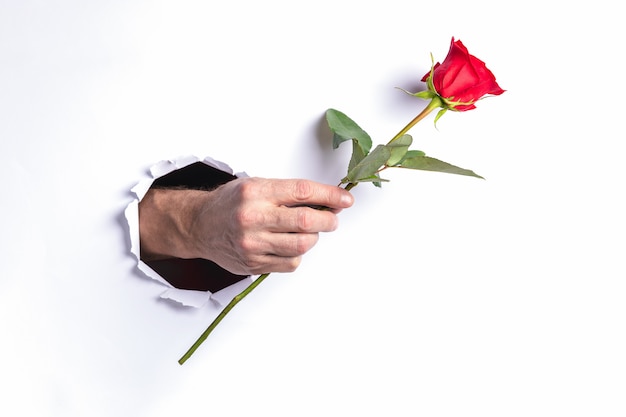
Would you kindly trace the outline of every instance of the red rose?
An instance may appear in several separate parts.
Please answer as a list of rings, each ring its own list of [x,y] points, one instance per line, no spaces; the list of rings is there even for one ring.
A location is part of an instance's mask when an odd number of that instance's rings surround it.
[[[430,90],[439,95],[449,109],[460,111],[467,111],[475,108],[474,102],[487,95],[501,95],[504,91],[497,83],[494,75],[486,66],[484,62],[469,53],[467,49],[460,40],[455,41],[453,36],[448,54],[443,63],[437,62],[430,71],[421,80],[428,82]]]

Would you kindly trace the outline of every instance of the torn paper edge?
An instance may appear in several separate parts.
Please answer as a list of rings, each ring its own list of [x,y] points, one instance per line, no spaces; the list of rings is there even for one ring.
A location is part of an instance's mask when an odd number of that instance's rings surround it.
[[[199,161],[199,157],[191,156],[182,156],[172,160],[161,160],[150,168],[150,178],[143,179],[131,189],[136,198],[128,204],[125,210],[125,216],[128,224],[131,246],[130,250],[137,262],[137,268],[146,276],[167,287],[165,291],[160,294],[160,298],[172,300],[180,303],[185,306],[197,308],[202,307],[212,300],[223,306],[229,302],[252,282],[252,277],[248,277],[217,292],[178,289],[174,287],[156,272],[140,259],[140,245],[138,205],[150,188],[155,180],[171,172]],[[227,164],[206,156],[201,162],[240,178],[249,176],[244,172],[233,173],[232,168]]]

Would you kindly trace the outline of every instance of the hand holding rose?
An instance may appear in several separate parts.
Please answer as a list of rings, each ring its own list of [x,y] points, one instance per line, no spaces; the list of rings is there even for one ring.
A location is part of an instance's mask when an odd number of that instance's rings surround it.
[[[241,178],[225,184],[212,191],[169,189],[151,189],[139,204],[139,216],[142,259],[156,259],[172,257],[186,259],[201,258],[210,260],[232,273],[244,275],[274,272],[292,272],[300,265],[302,255],[316,245],[320,232],[329,232],[336,229],[338,222],[336,214],[353,203],[353,198],[349,192],[337,187],[306,180],[278,180],[255,178]],[[331,210],[317,210],[307,206],[324,206]]]

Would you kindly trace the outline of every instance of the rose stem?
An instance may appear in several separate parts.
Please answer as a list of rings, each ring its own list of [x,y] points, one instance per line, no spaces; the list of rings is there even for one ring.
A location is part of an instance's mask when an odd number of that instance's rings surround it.
[[[399,132],[388,142],[391,143],[398,139],[408,132],[411,128],[430,113],[436,108],[441,107],[442,103],[441,99],[437,96],[431,100],[431,102],[412,120]]]
[[[230,302],[213,321],[197,340],[182,357],[178,361],[181,366],[183,364],[207,338],[209,335],[234,306],[244,298],[266,278],[271,274],[267,273],[261,275],[239,294],[233,298]]]

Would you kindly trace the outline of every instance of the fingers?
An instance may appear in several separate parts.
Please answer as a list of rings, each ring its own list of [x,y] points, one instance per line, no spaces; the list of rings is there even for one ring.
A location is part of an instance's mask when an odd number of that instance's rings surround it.
[[[276,204],[290,206],[309,205],[324,206],[333,209],[341,209],[350,207],[353,203],[354,199],[350,193],[340,187],[317,183],[309,180],[298,179],[296,180],[276,180],[272,182],[273,192]]]
[[[334,231],[338,225],[337,212],[352,205],[354,200],[351,194],[345,190],[338,187],[318,183],[306,180],[271,180],[259,178],[249,178],[240,183],[241,204],[238,213],[238,219],[243,229],[252,230],[266,230],[274,232],[299,233],[313,233]],[[331,208],[326,210],[314,209],[308,206],[322,206]]]
[[[273,255],[284,257],[295,257],[303,255],[315,246],[319,239],[319,235],[316,233],[274,233],[267,241],[268,244],[267,253]]]
[[[302,260],[302,256],[292,257],[281,257],[273,255],[266,255],[258,259],[259,266],[251,268],[248,273],[256,275],[271,272],[283,273],[294,272],[300,265]]]
[[[212,239],[206,239],[206,257],[228,270],[240,273],[292,272],[299,266],[302,256],[318,242],[320,232],[332,232],[338,227],[337,212],[353,205],[353,197],[349,192],[339,187],[322,184],[306,180],[288,180],[247,177],[228,183],[211,193],[213,204],[209,204],[206,209],[207,227],[203,228]],[[329,208],[324,210],[315,209],[308,206],[321,206]]]
[[[330,211],[319,210],[304,206],[298,207],[289,207],[282,206],[275,207],[268,211],[265,216],[267,230],[272,232],[281,233],[308,233],[331,232],[337,229],[338,225],[338,219],[336,214]]]
[[[257,274],[269,272],[292,272],[300,265],[302,256],[312,248],[317,243],[319,236],[316,232],[307,234],[299,233],[269,233],[255,238],[249,238],[242,246],[240,252],[240,257],[241,265],[245,266],[243,270],[247,273]]]
[[[261,255],[273,255],[281,257],[295,257],[303,255],[307,252],[318,242],[319,236],[317,233],[274,233],[266,232],[253,236],[249,236],[244,239],[237,245],[241,254],[247,263],[254,260]]]

